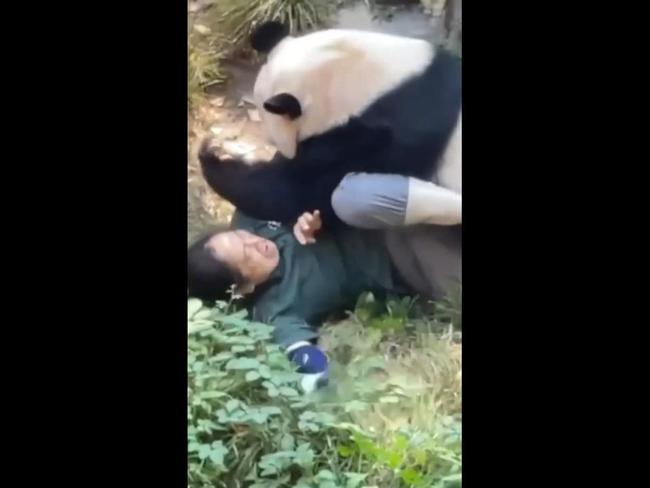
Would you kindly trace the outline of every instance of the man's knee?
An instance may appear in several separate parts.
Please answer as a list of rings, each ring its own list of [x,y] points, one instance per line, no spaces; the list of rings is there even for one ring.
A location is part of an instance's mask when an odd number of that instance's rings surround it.
[[[335,189],[331,197],[331,203],[334,211],[341,220],[350,225],[355,226],[360,217],[364,212],[363,205],[363,201],[359,199],[358,189],[357,187],[361,186],[358,180],[359,174],[347,174]]]
[[[404,224],[405,213],[408,196],[408,178],[398,175],[373,174],[361,173],[353,173],[346,175],[334,191],[331,198],[332,207],[339,218],[350,226],[372,229],[400,226]]]

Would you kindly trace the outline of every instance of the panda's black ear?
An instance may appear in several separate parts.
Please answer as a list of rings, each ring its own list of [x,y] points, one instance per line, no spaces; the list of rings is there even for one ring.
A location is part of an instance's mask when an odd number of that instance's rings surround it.
[[[271,113],[286,116],[293,120],[301,116],[302,111],[300,102],[292,95],[288,93],[282,93],[273,96],[266,100],[263,105],[264,109]]]
[[[250,43],[253,49],[261,53],[268,53],[283,39],[289,35],[289,29],[282,23],[275,21],[268,21],[255,28],[250,37]]]

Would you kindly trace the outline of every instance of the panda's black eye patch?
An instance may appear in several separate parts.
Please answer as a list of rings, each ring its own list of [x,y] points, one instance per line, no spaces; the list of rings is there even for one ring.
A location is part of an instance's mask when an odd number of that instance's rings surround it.
[[[274,114],[286,116],[293,120],[301,116],[302,112],[300,102],[292,95],[288,93],[280,93],[282,94],[275,95],[266,100],[263,105],[265,110]]]

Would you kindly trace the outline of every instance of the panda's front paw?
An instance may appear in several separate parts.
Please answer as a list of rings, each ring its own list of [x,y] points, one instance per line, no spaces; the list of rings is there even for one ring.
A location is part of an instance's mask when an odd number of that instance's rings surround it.
[[[217,155],[216,150],[218,146],[217,140],[211,137],[206,137],[202,142],[199,149],[198,156],[199,159],[202,164],[218,164],[222,159]]]

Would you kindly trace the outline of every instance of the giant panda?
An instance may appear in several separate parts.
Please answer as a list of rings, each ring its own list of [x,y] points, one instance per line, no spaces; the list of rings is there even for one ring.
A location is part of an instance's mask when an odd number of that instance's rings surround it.
[[[461,194],[461,66],[459,58],[422,40],[364,31],[332,29],[315,32],[298,37],[290,36],[286,27],[276,22],[268,22],[258,27],[251,36],[252,47],[268,56],[257,77],[254,88],[254,95],[268,139],[279,150],[272,161],[248,163],[235,159],[220,159],[212,150],[207,139],[201,146],[199,157],[205,179],[214,191],[245,213],[258,219],[292,223],[305,211],[321,210],[324,227],[341,223],[330,205],[332,192],[348,172],[393,173],[427,179],[448,190]],[[460,217],[460,202],[456,211]]]

